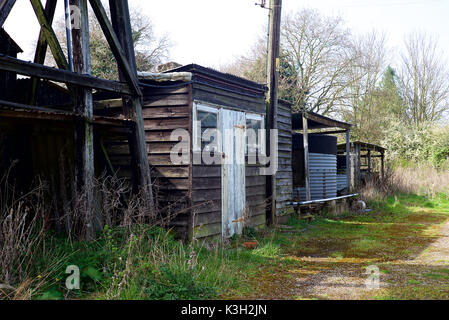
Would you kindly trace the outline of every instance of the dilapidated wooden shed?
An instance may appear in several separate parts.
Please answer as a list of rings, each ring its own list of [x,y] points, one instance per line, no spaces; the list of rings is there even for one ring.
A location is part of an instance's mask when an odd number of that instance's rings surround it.
[[[265,128],[266,103],[265,98],[266,86],[238,77],[193,64],[168,71],[172,73],[189,72],[192,80],[186,82],[178,81],[159,81],[140,79],[140,85],[143,91],[143,116],[151,170],[157,192],[157,199],[162,209],[171,203],[184,199],[184,208],[171,224],[183,238],[198,239],[217,237],[229,237],[236,233],[241,233],[244,226],[259,228],[266,226],[266,209],[268,200],[266,194],[266,176],[260,173],[261,163],[250,164],[248,160],[248,148],[264,148],[265,141],[258,138],[258,146],[248,145],[245,135],[246,130],[251,128],[256,130]],[[129,175],[131,166],[127,141],[105,141],[111,163],[121,175]],[[190,140],[183,146],[187,156],[181,163],[173,163],[171,153],[179,142],[179,135],[173,134],[173,130],[184,130]],[[103,114],[110,116],[118,115],[120,101],[110,97],[102,96],[100,101],[96,101],[97,108],[103,106]],[[214,147],[207,147],[207,141],[203,141],[200,136],[208,130],[219,130],[222,134]],[[289,107],[284,107],[286,135],[282,138],[288,143],[291,139],[289,113]],[[202,151],[210,152],[214,159],[214,163],[206,163]],[[289,165],[289,147],[287,147],[284,165]],[[290,182],[283,182],[288,189]],[[283,176],[279,175],[281,185]],[[230,129],[234,134],[225,131]]]

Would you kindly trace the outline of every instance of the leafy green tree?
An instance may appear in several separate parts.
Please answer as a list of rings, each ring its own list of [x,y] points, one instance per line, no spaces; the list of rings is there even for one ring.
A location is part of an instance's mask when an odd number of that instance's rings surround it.
[[[388,66],[383,75],[382,81],[381,81],[379,94],[380,96],[377,102],[385,104],[383,109],[386,110],[387,113],[395,115],[399,119],[404,119],[405,115],[405,104],[404,100],[401,96],[399,86],[400,80],[395,69],[390,66]]]
[[[344,116],[345,120],[355,124],[352,134],[355,139],[380,144],[384,139],[389,127],[394,123],[404,123],[405,111],[405,105],[403,100],[400,95],[400,91],[398,87],[399,80],[394,69],[389,65],[383,73],[380,81],[368,92],[361,96],[360,100],[357,104],[358,108],[358,118],[351,114]]]

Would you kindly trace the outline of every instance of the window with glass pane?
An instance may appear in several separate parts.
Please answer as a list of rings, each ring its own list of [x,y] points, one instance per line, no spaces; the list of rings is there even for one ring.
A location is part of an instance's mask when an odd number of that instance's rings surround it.
[[[201,151],[217,152],[218,150],[217,141],[214,140],[217,139],[217,113],[210,112],[201,110],[198,110],[197,115],[197,121],[201,122]]]
[[[258,150],[263,148],[262,134],[260,130],[263,129],[263,123],[262,119],[257,119],[247,118],[246,122],[247,134],[247,140],[246,142],[247,146],[246,150],[246,154],[255,155],[257,154]]]

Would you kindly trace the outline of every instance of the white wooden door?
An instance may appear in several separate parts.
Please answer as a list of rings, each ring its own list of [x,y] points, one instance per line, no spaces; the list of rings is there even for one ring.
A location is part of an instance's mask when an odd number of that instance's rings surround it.
[[[222,137],[222,150],[223,154],[222,171],[222,234],[224,238],[230,237],[236,233],[241,235],[243,227],[243,216],[245,208],[246,199],[245,184],[245,128],[246,126],[245,113],[236,111],[222,109],[220,112],[220,126]]]

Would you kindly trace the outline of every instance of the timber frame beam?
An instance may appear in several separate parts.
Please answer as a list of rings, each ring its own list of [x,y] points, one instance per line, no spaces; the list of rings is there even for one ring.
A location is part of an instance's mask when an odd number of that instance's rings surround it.
[[[118,64],[119,68],[127,82],[133,91],[133,93],[139,95],[137,96],[142,96],[142,93],[138,83],[137,72],[133,72],[128,61],[124,51],[110,21],[102,4],[100,0],[90,0],[90,3],[99,23],[108,42],[112,52]]]
[[[331,119],[328,118],[315,113],[309,112],[307,113],[308,117],[307,118],[314,121],[325,125],[329,127],[336,127],[341,128],[346,130],[351,128],[351,125],[343,122]]]
[[[12,9],[16,1],[17,0],[0,0],[0,28],[4,26],[3,25],[8,16]]]
[[[48,45],[44,32],[41,27],[39,35],[34,58],[34,63],[43,65],[45,63],[45,59]],[[45,8],[45,15],[48,22],[51,25],[53,21],[56,9],[57,0],[47,0]],[[36,95],[37,91],[38,78],[33,77],[31,83],[31,87],[29,93],[29,100],[31,105],[34,105],[36,102]]]
[[[77,74],[73,72],[49,67],[39,64],[24,61],[2,55],[0,55],[0,70],[8,71],[22,75],[44,79],[59,82],[70,84],[83,87],[89,87],[95,89],[123,94],[132,95],[133,93],[126,84],[120,82],[102,79],[83,74]]]
[[[332,134],[343,133],[347,130],[351,129],[352,125],[348,123],[336,120],[313,112],[304,110],[292,114],[292,130],[303,130],[303,113],[307,113],[308,127],[309,130],[321,130],[326,129],[339,128],[332,131],[315,132],[318,134]]]
[[[80,121],[76,123],[75,130],[75,190],[85,194],[86,204],[86,219],[85,236],[87,240],[93,240],[95,236],[96,223],[95,218],[95,198],[94,194],[95,174],[94,149],[94,131],[92,123],[93,117],[93,105],[92,88],[77,88],[77,92],[75,106],[75,112],[85,117],[86,121]],[[71,4],[80,8],[80,28],[72,28],[74,72],[81,74],[91,74],[91,59],[90,54],[89,31],[87,0],[71,0]]]
[[[133,164],[136,168],[134,174],[142,192],[147,201],[149,210],[154,212],[154,200],[152,190],[152,182],[150,173],[147,147],[142,110],[142,100],[141,96],[133,96],[131,100],[129,97],[123,97],[123,112],[125,116],[128,115],[135,122],[136,126],[134,134],[129,137],[129,141],[130,149],[133,155]],[[112,39],[116,42],[115,46],[123,55],[124,62],[125,67],[128,66],[129,72],[119,66],[119,74],[121,79],[127,79],[129,76],[134,81],[138,82],[134,48],[132,41],[132,33],[128,3],[128,1],[120,0],[109,0],[111,14],[112,26],[104,16],[104,22],[108,28],[115,28],[109,32],[113,35]],[[139,86],[137,86],[141,95]]]
[[[46,16],[45,11],[40,0],[30,0],[38,20],[41,27],[41,31],[44,35],[47,43],[50,48],[56,62],[59,68],[62,69],[69,70],[69,66],[62,49],[60,45],[56,35],[51,25],[53,25],[48,20]]]

